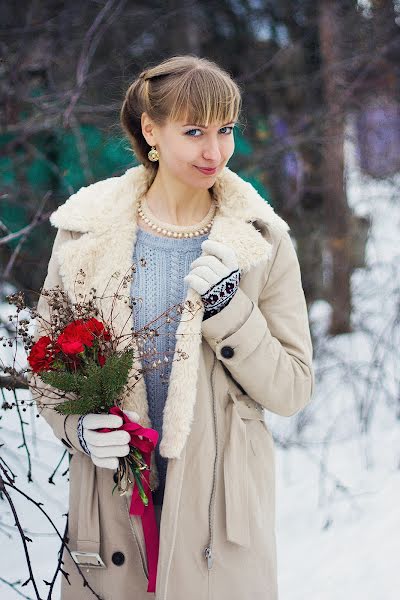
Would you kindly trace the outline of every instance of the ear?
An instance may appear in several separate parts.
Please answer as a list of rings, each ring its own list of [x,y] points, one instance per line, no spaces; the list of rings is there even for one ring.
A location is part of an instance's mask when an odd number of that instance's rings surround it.
[[[150,146],[156,145],[156,142],[154,132],[154,124],[146,112],[143,112],[141,116],[141,120],[142,134],[146,141]]]

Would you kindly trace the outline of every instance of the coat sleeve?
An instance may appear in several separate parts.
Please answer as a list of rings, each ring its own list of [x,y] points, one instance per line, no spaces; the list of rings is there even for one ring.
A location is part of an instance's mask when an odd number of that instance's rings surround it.
[[[74,454],[77,451],[83,451],[77,433],[77,422],[80,415],[63,415],[57,412],[54,408],[54,404],[64,401],[67,398],[61,396],[62,393],[42,381],[39,376],[34,373],[29,373],[28,382],[32,397],[36,404],[38,412],[48,423],[51,427],[55,435],[66,447],[70,454]],[[63,286],[59,271],[59,265],[57,257],[57,251],[62,244],[72,238],[72,233],[62,229],[58,229],[54,242],[50,259],[48,265],[47,275],[43,284],[42,289],[52,289],[58,284],[62,290]],[[41,335],[46,335],[44,323],[48,322],[50,318],[50,309],[46,297],[41,293],[38,300],[36,311],[44,320],[36,319],[33,335],[34,341],[37,341]]]
[[[280,239],[276,253],[265,284],[258,299],[258,305],[252,301],[240,287],[228,305],[217,314],[204,321],[202,325],[202,334],[235,380],[251,398],[267,409],[282,416],[292,416],[310,402],[314,389],[315,382],[312,360],[313,351],[309,326],[307,307],[302,286],[300,268],[296,252],[288,232],[284,232]]]

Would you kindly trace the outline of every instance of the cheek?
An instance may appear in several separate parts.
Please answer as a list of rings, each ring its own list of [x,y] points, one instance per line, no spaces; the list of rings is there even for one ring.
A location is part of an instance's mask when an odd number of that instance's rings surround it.
[[[234,152],[235,148],[235,141],[233,135],[232,133],[232,135],[228,140],[228,144],[227,144],[229,151],[230,155],[231,154]]]
[[[173,145],[169,144],[163,154],[164,162],[172,170],[178,172],[183,168],[189,163],[194,163],[195,159],[193,151],[188,145],[182,144],[177,144]]]
[[[199,159],[202,154],[201,144],[190,143],[191,140],[185,140],[179,141],[173,145],[169,144],[167,155],[165,158],[167,164],[171,167],[181,168],[185,166],[189,169],[195,168],[193,166]],[[224,162],[226,161],[231,157],[234,152],[235,146],[234,138],[230,136],[220,144],[220,152]]]
[[[169,155],[165,161],[166,166],[167,165],[171,172],[175,174],[178,178],[187,177],[189,181],[193,176],[193,171],[197,170],[192,166],[196,163],[197,155],[194,155],[188,151],[183,152],[176,152]]]
[[[183,141],[176,145],[173,150],[173,154],[175,162],[188,163],[195,163],[196,158],[199,153],[199,149],[196,144]]]
[[[221,154],[225,157],[229,157],[233,154],[235,147],[235,142],[233,137],[229,136],[220,146]]]

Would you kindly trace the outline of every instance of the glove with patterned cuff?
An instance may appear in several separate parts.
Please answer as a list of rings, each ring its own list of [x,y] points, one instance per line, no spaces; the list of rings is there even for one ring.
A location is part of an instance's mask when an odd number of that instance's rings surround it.
[[[203,251],[208,255],[199,257],[191,263],[189,272],[184,279],[194,289],[200,294],[204,304],[205,310],[203,320],[205,320],[221,311],[230,301],[236,292],[240,281],[240,273],[235,252],[230,246],[214,240],[207,239],[201,244]]]

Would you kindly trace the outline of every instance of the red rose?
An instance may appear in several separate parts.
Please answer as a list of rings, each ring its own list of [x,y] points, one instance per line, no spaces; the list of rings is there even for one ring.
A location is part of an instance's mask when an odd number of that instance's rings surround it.
[[[106,360],[105,356],[99,353],[98,356],[98,361],[100,366],[103,367],[106,361]]]
[[[87,329],[91,332],[97,337],[101,337],[106,340],[108,341],[112,338],[111,337],[109,333],[105,328],[103,323],[99,321],[95,318],[92,318],[87,321],[86,320],[86,325]]]
[[[51,338],[48,336],[42,336],[32,347],[28,357],[28,361],[32,369],[35,373],[50,370],[56,354],[60,351],[59,348],[53,346]]]
[[[110,340],[111,336],[102,323],[94,318],[86,320],[86,321],[82,319],[76,320],[66,326],[63,331],[58,337],[56,342],[60,349],[67,355],[75,355],[84,351],[86,347],[92,347],[95,339],[100,337],[105,340]]]
[[[57,338],[56,342],[59,347],[65,354],[74,355],[83,352],[85,347],[92,347],[94,339],[93,335],[83,320],[76,320],[66,326],[61,334]]]

